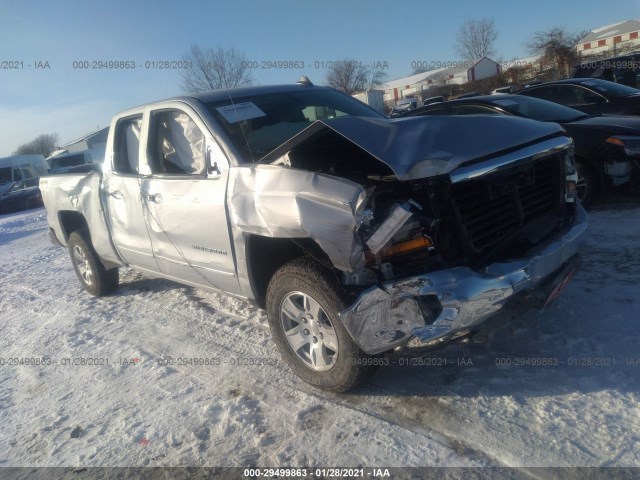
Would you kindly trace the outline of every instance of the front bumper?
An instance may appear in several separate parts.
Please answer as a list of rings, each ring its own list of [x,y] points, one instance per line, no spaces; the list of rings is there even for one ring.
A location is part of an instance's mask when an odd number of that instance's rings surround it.
[[[588,222],[586,211],[578,204],[575,221],[562,232],[531,250],[526,258],[502,263],[493,263],[479,272],[466,267],[458,267],[414,276],[372,287],[363,292],[351,306],[340,313],[343,323],[354,340],[364,352],[375,355],[402,345],[414,338],[423,342],[429,342],[478,325],[502,309],[509,300],[523,292],[532,291],[546,282],[566,264],[573,261],[585,239]]]

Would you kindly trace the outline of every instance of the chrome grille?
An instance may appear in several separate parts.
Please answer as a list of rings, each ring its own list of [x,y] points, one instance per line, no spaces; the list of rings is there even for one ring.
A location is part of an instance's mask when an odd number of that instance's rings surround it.
[[[452,189],[454,211],[468,249],[481,254],[490,250],[507,236],[546,215],[562,213],[564,186],[563,160],[559,153],[535,161],[520,162],[516,165],[478,178],[453,184]]]

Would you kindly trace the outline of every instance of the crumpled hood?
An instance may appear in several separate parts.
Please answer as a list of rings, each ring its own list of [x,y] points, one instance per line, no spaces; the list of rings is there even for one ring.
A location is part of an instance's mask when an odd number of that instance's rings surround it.
[[[543,138],[565,134],[564,130],[557,124],[507,116],[491,115],[473,115],[469,116],[434,116],[414,117],[391,120],[374,118],[346,116],[324,121],[317,121],[261,159],[260,163],[274,162],[303,144],[329,132],[340,136],[355,144],[380,161],[389,166],[400,180],[410,180],[449,173],[462,164],[520,147]]]

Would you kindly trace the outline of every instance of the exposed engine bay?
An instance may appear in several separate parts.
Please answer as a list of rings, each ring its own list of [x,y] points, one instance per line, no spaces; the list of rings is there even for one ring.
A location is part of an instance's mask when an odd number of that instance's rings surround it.
[[[524,160],[499,171],[460,182],[452,182],[450,175],[401,181],[390,167],[351,141],[331,130],[326,130],[294,147],[274,163],[344,178],[361,184],[366,190],[366,199],[357,210],[358,235],[364,248],[366,269],[344,273],[344,284],[367,285],[415,273],[459,266],[479,267],[491,261],[499,250],[502,259],[516,258],[568,223],[572,217],[572,204],[556,193],[563,190],[566,176],[563,153],[550,153],[547,157]]]

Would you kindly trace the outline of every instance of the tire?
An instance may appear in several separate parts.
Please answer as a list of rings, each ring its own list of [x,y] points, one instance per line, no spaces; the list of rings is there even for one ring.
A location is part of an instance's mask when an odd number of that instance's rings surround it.
[[[91,243],[90,236],[87,229],[73,231],[69,237],[68,244],[69,252],[74,269],[83,287],[91,294],[97,296],[102,296],[111,293],[118,287],[119,277],[118,268],[106,270],[100,260]]]
[[[578,181],[576,185],[576,193],[584,208],[589,209],[596,202],[600,195],[601,191],[601,184],[599,176],[594,168],[586,162],[576,162],[576,169],[578,176]]]
[[[310,258],[302,257],[286,264],[275,273],[268,286],[266,300],[270,329],[275,342],[282,356],[289,366],[302,380],[320,389],[336,392],[344,392],[356,387],[367,379],[373,369],[368,364],[371,357],[365,354],[354,342],[340,320],[338,313],[344,308],[345,304],[341,297],[338,284],[326,269]]]

